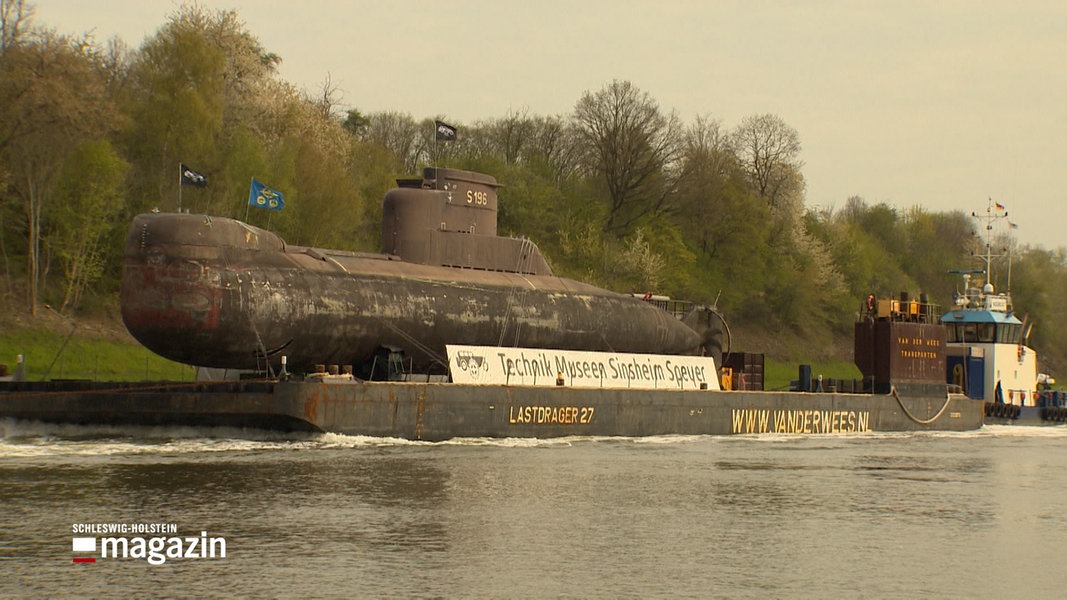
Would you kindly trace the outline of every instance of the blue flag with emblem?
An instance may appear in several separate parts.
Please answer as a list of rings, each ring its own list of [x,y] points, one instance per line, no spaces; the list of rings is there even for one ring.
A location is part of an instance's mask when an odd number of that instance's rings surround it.
[[[283,194],[264,185],[253,178],[251,184],[249,199],[249,205],[255,206],[272,210],[281,210],[284,206],[284,201]]]

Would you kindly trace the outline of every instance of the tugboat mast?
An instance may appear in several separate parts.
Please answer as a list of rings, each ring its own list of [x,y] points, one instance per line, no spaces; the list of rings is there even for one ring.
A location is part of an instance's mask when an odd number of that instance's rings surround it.
[[[984,248],[982,253],[976,257],[983,262],[986,279],[982,289],[983,300],[994,293],[992,266],[993,259],[1008,256],[1008,268],[1006,290],[1002,296],[1006,299],[1008,312],[1011,312],[1011,269],[1010,240],[1007,248],[1002,253],[994,253],[993,245],[994,227],[997,222],[1008,219],[1008,212],[1005,206],[989,198],[987,208],[984,214],[972,212],[971,216],[984,225],[985,232],[984,237]],[[1015,228],[1014,224],[1009,221],[1009,226]],[[975,273],[974,270],[967,273]]]

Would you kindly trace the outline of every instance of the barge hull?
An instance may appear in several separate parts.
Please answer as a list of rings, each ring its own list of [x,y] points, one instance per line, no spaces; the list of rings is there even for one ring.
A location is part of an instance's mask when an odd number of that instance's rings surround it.
[[[178,383],[24,382],[0,384],[0,418],[87,425],[201,426],[250,428],[297,432],[319,432],[437,441],[459,437],[544,438],[575,436],[612,436],[778,434],[826,434],[932,430],[967,431],[983,426],[984,404],[961,395],[897,395],[738,391],[603,389],[466,385],[451,383],[370,382],[246,381],[242,382]]]

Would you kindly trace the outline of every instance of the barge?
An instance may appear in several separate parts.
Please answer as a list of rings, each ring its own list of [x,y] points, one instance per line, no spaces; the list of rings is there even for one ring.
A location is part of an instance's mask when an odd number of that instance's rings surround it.
[[[857,382],[821,382],[804,371],[791,391],[763,391],[761,362],[730,351],[728,329],[717,309],[649,294],[619,294],[555,275],[533,242],[496,236],[497,183],[491,176],[452,169],[427,169],[421,179],[402,180],[383,200],[382,253],[358,253],[290,245],[273,233],[233,219],[178,213],[153,213],[136,216],[127,235],[120,300],[125,327],[145,346],[163,357],[197,366],[221,379],[191,382],[0,381],[0,418],[81,424],[225,426],[377,436],[436,441],[457,437],[518,437],[864,433],[877,431],[970,430],[983,426],[986,404],[945,385],[947,329],[932,304],[907,300],[868,301],[855,326],[856,362],[864,376]]]

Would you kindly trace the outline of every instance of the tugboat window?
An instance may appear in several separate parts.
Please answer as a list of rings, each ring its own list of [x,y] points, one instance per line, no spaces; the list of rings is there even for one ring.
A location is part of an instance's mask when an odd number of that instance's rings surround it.
[[[1009,324],[1005,325],[1001,325],[998,332],[997,341],[1001,343],[1015,343],[1019,341],[1020,330],[1020,326],[1015,324]]]
[[[954,324],[948,328],[947,335],[947,341],[953,343],[957,343],[962,342],[963,338],[963,326],[959,324]]]
[[[995,325],[989,323],[978,324],[978,333],[979,341],[984,342],[991,343],[995,341]]]

